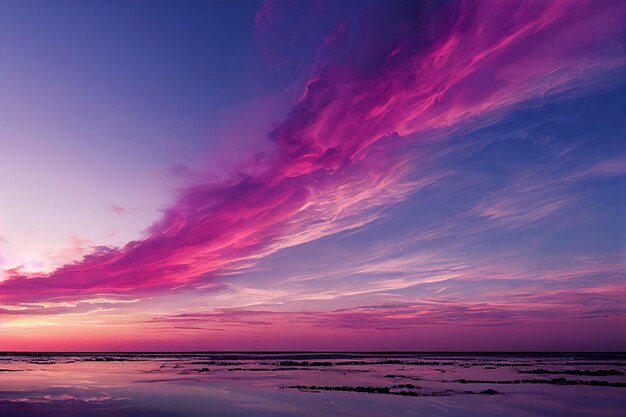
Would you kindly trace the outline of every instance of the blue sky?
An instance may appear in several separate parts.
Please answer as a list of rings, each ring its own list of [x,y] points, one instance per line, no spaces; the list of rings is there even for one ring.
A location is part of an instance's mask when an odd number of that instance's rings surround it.
[[[90,349],[106,341],[115,349],[186,347],[190,349],[420,349],[621,350],[623,345],[626,244],[626,155],[624,22],[626,10],[619,2],[564,7],[560,2],[531,3],[295,2],[187,2],[183,7],[167,2],[23,2],[0,2],[0,62],[0,117],[0,324],[8,336],[0,349]],[[150,336],[137,336],[146,327]]]

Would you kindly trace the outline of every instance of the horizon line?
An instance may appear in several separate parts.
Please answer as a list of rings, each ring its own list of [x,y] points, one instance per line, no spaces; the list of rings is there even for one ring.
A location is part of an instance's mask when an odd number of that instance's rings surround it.
[[[4,351],[0,350],[0,355],[15,354],[226,354],[333,354],[613,354],[626,355],[626,351],[558,351],[554,350],[538,351],[520,351],[478,350],[474,351],[470,350],[461,350],[457,351],[453,350],[429,351],[394,350],[378,351],[342,350],[259,350],[255,351],[239,350],[176,351]]]

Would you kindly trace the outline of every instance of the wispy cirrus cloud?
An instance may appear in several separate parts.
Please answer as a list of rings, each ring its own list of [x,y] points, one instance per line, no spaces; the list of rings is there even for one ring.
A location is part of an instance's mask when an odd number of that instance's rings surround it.
[[[136,208],[128,208],[117,205],[111,205],[111,211],[118,215],[124,216],[125,215],[130,215],[134,214],[137,210]]]
[[[365,225],[380,217],[382,211],[435,181],[431,178],[411,178],[416,166],[429,161],[421,149],[412,144],[443,141],[453,134],[469,132],[498,121],[514,105],[547,98],[593,84],[600,73],[607,80],[626,63],[621,46],[625,13],[617,2],[588,3],[546,2],[478,2],[437,4],[421,3],[403,8],[383,8],[369,11],[364,19],[363,31],[353,43],[351,55],[332,54],[348,41],[341,30],[325,43],[314,73],[288,117],[268,134],[276,149],[243,164],[241,173],[219,182],[198,182],[183,189],[178,199],[164,212],[163,218],[148,229],[144,238],[117,248],[99,248],[79,261],[66,265],[48,274],[27,274],[16,270],[0,283],[0,302],[7,304],[79,300],[105,294],[132,296],[171,291],[203,285],[218,277],[249,266],[273,252]],[[476,206],[477,212],[490,219],[530,221],[558,210],[567,201],[557,200],[519,212],[519,205],[525,202],[522,195]]]
[[[622,300],[624,285],[602,288],[573,291],[553,291],[538,295],[514,297],[505,302],[464,302],[455,298],[441,299],[432,298],[405,302],[362,306],[332,310],[317,310],[289,311],[254,309],[223,309],[206,312],[192,312],[152,318],[149,322],[153,325],[192,325],[199,328],[231,330],[241,328],[253,331],[260,326],[281,328],[290,327],[317,327],[325,329],[340,329],[344,328],[366,330],[370,331],[418,328],[425,325],[498,326],[563,318],[562,309],[569,308],[568,319],[578,319],[614,316],[617,311],[622,318],[626,313]]]

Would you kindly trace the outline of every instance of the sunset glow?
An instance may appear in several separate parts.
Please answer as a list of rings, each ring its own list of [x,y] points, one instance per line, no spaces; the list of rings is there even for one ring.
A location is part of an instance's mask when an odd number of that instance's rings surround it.
[[[0,2],[0,63],[0,109],[0,351],[121,351],[292,350],[623,351],[626,346],[626,77],[626,7],[622,1],[593,1],[267,2],[192,2],[177,8],[174,1],[152,9],[149,2]]]

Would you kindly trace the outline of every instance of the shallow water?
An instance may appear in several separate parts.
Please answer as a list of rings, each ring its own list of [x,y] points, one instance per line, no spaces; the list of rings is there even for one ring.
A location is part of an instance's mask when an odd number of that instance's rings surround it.
[[[584,416],[623,416],[626,412],[626,356],[617,354],[588,355],[574,354],[531,355],[527,354],[478,355],[474,354],[225,354],[0,354],[0,417],[75,416],[178,416],[185,417],[208,416]]]

